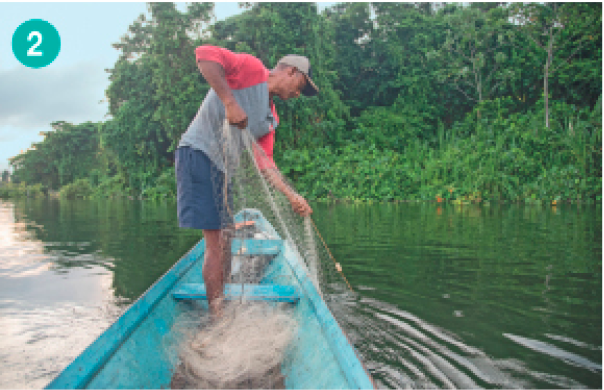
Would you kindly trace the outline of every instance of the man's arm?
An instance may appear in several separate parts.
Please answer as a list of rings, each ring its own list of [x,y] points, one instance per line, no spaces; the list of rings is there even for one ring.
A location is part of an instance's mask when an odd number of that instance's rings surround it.
[[[295,212],[304,217],[310,215],[313,211],[304,198],[298,194],[284,181],[280,172],[275,168],[267,168],[260,171],[266,179],[273,187],[281,192],[286,196]]]
[[[225,112],[226,118],[231,125],[235,125],[240,129],[246,129],[248,118],[245,112],[237,102],[226,80],[225,71],[222,65],[214,61],[198,60],[197,61],[198,68],[205,79],[215,91],[225,107]]]

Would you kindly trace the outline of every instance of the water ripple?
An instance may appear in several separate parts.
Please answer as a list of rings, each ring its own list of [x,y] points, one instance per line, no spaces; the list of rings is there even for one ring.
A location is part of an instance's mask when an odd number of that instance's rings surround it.
[[[602,372],[602,366],[591,361],[583,357],[566,351],[548,343],[511,334],[504,333],[503,335],[513,341],[535,351],[560,359],[560,360],[572,365],[590,370],[594,372]]]

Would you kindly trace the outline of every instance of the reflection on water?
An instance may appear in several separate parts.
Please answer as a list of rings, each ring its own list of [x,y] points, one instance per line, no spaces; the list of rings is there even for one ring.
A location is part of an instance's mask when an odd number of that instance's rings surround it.
[[[28,200],[13,202],[0,200],[0,368],[0,388],[42,388],[47,384],[108,327],[134,299],[139,296],[178,259],[199,240],[199,233],[177,230],[172,208],[158,206],[148,208],[142,203],[110,202],[66,202],[55,200]]]
[[[120,310],[114,302],[80,304],[65,302],[47,303],[2,299],[0,309],[0,367],[0,387],[5,388],[42,388],[73,360],[88,345],[119,316]]]
[[[355,291],[350,293],[330,264],[323,264],[331,282],[325,297],[332,311],[362,356],[378,385],[387,388],[602,388],[601,207],[575,207],[542,208],[513,206],[456,207],[449,205],[413,204],[358,206],[345,205],[327,206],[313,204],[315,222]],[[198,232],[178,229],[174,204],[120,201],[85,201],[27,200],[16,202],[0,200],[0,388],[42,388],[118,317],[120,313],[199,240]]]

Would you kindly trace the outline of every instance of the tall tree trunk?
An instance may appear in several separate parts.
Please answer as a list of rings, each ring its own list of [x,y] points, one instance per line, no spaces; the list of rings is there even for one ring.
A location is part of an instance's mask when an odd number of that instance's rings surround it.
[[[547,51],[547,56],[545,68],[544,86],[545,100],[545,116],[546,128],[550,129],[549,128],[549,103],[548,84],[548,80],[550,68],[552,62],[553,44],[554,39],[553,34],[553,25],[549,29],[549,39]]]
[[[549,110],[548,83],[548,78],[549,68],[548,64],[546,64],[545,71],[544,84],[545,104],[545,118],[546,128],[549,128]]]

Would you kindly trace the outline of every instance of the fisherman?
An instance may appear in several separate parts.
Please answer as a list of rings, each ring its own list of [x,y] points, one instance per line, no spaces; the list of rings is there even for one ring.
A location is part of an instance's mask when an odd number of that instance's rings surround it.
[[[280,59],[275,68],[269,71],[260,60],[249,54],[232,52],[223,48],[206,45],[195,48],[197,65],[202,75],[211,87],[195,117],[182,137],[175,154],[177,186],[177,209],[180,228],[202,229],[206,244],[203,271],[203,275],[211,314],[216,317],[221,315],[224,286],[230,275],[230,257],[224,252],[231,249],[227,229],[233,222],[226,214],[224,187],[225,168],[220,149],[221,138],[220,134],[225,118],[230,125],[242,130],[248,128],[263,151],[254,155],[263,175],[271,185],[286,196],[295,212],[302,216],[308,216],[313,212],[306,200],[284,181],[273,160],[275,133],[279,120],[273,101],[274,95],[285,101],[302,95],[313,96],[319,92],[311,77],[311,66],[307,57],[295,55],[288,55]]]

